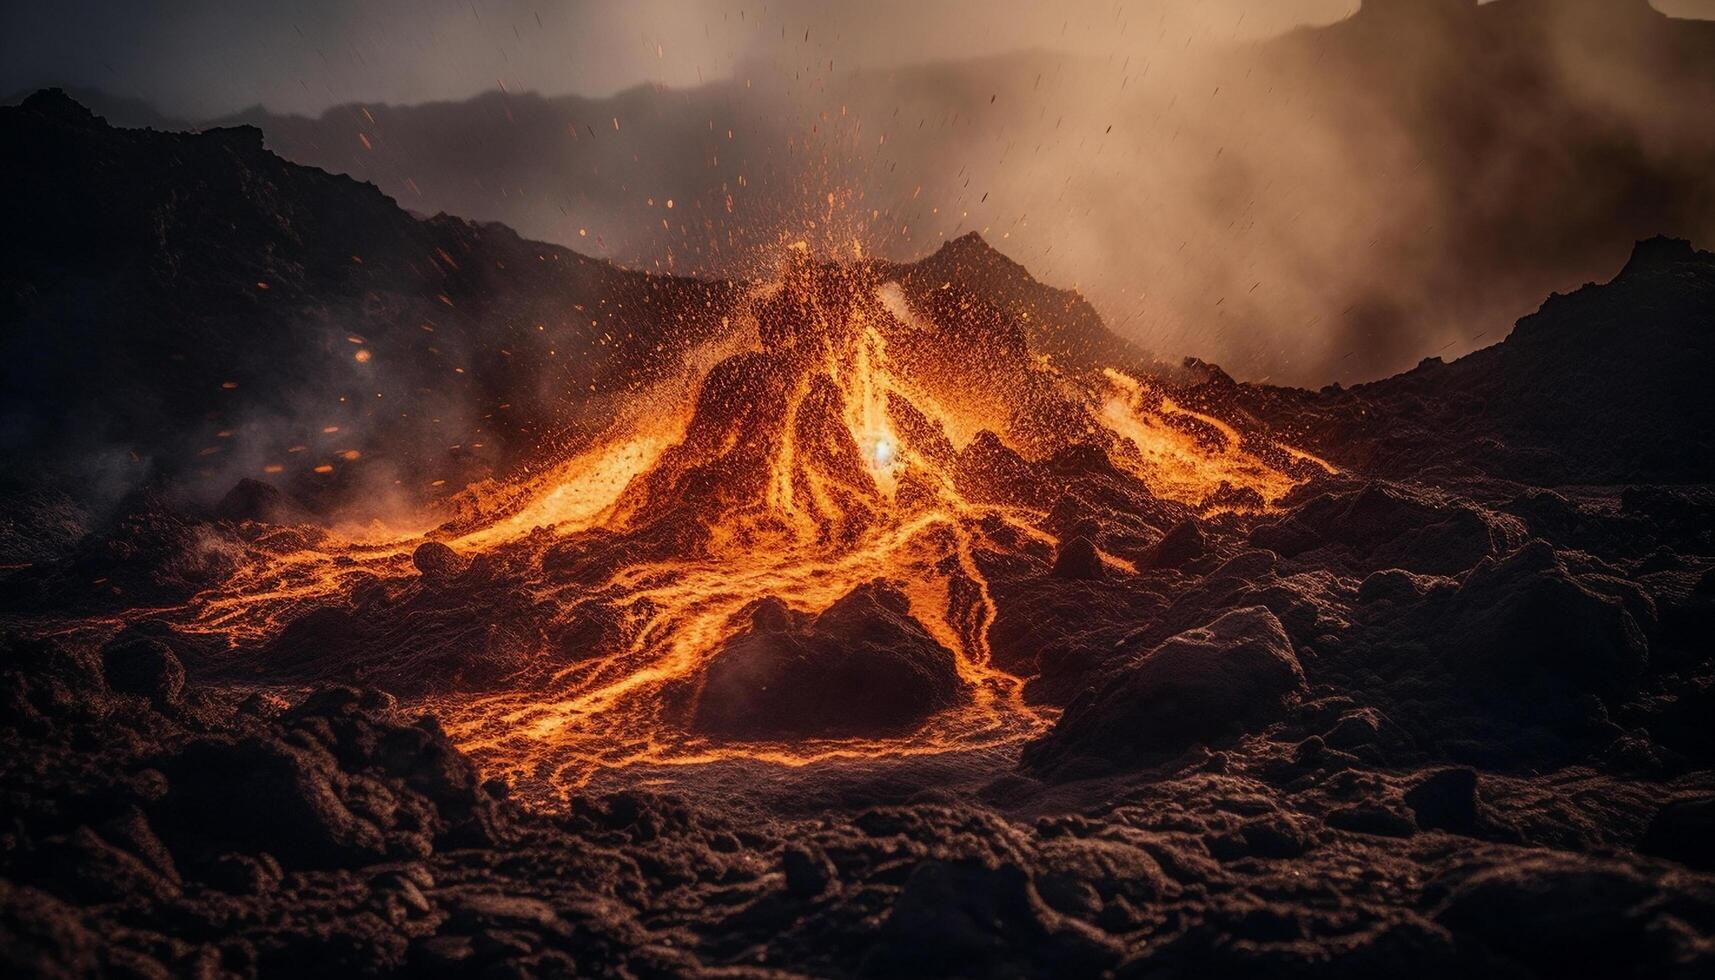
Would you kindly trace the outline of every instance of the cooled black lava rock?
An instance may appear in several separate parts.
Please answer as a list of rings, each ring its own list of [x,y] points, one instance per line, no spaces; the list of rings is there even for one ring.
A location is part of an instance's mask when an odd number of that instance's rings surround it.
[[[114,644],[103,651],[103,670],[109,687],[118,692],[142,695],[162,706],[180,701],[186,677],[184,667],[167,643],[152,639],[135,639]]]
[[[1205,535],[1196,520],[1190,519],[1176,525],[1156,544],[1149,557],[1147,565],[1158,568],[1178,568],[1204,555],[1207,548]]]
[[[1258,606],[1230,611],[1206,626],[1178,634],[1119,669],[1094,689],[1079,696],[1047,735],[1025,747],[1024,763],[1049,771],[1080,757],[1122,764],[1255,727],[1279,716],[1288,697],[1305,686],[1304,674],[1280,621],[1268,609]]]
[[[1550,852],[1479,872],[1453,885],[1453,892],[1435,918],[1440,924],[1468,936],[1494,957],[1486,972],[1493,973],[1504,965],[1531,975],[1639,975],[1638,964],[1664,958],[1693,957],[1697,941],[1691,934],[1663,928],[1655,913],[1660,906],[1679,904],[1688,916],[1704,917],[1715,910],[1707,888],[1692,882],[1677,884],[1659,879],[1651,871],[1593,857]]]
[[[1011,863],[993,867],[981,862],[929,860],[918,864],[905,882],[863,964],[862,973],[875,976],[1097,975],[1121,956],[1113,941],[1098,931],[1047,906],[1026,870]]]
[[[1548,544],[1538,541],[1503,559],[1486,561],[1467,575],[1452,600],[1448,616],[1438,618],[1439,640],[1449,665],[1483,691],[1591,693],[1614,697],[1633,690],[1649,661],[1649,641],[1629,606],[1623,585],[1572,572]]]
[[[1471,836],[1478,832],[1480,819],[1477,772],[1468,768],[1449,768],[1431,774],[1408,788],[1404,795],[1404,802],[1414,813],[1417,825],[1424,830],[1441,830]]]
[[[837,872],[826,855],[797,844],[786,847],[782,854],[782,865],[787,891],[799,899],[810,899],[823,894],[837,878]]]
[[[164,825],[181,847],[252,853],[269,850],[290,867],[335,867],[374,862],[388,856],[387,842],[375,821],[351,812],[334,781],[340,778],[336,763],[324,752],[283,740],[249,739],[210,739],[193,743],[163,765],[172,789],[165,803]]]
[[[1050,574],[1057,578],[1076,580],[1092,580],[1106,577],[1100,553],[1089,537],[1079,536],[1060,542]]]
[[[1408,838],[1418,830],[1412,819],[1392,809],[1373,803],[1363,803],[1337,809],[1327,814],[1325,821],[1328,826],[1336,829],[1379,837]]]
[[[1417,573],[1454,574],[1468,569],[1485,557],[1503,553],[1523,539],[1524,529],[1517,520],[1487,511],[1466,500],[1428,490],[1376,482],[1356,490],[1324,494],[1303,503],[1278,522],[1256,528],[1249,537],[1252,543],[1290,557],[1327,547],[1359,570],[1398,568]]]
[[[698,681],[688,722],[694,731],[737,738],[875,736],[910,731],[935,713],[965,701],[970,693],[958,674],[955,657],[910,616],[907,598],[888,586],[877,582],[858,587],[807,623],[796,623],[775,603],[762,603],[749,631],[729,642],[713,659]]]
[[[1415,574],[1401,569],[1384,569],[1371,573],[1362,580],[1358,593],[1358,600],[1362,605],[1379,602],[1408,603],[1417,602],[1432,590],[1438,587],[1452,588],[1452,580],[1441,577]]]
[[[1675,801],[1664,806],[1651,820],[1640,848],[1644,852],[1669,858],[1703,871],[1715,871],[1715,795],[1698,799]]]

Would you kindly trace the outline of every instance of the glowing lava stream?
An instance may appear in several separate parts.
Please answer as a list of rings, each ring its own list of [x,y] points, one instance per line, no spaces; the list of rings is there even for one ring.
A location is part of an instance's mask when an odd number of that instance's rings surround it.
[[[1025,738],[1046,726],[1054,712],[1024,704],[1022,679],[991,667],[986,633],[996,611],[973,553],[982,517],[996,517],[1028,535],[1041,536],[1015,508],[969,504],[954,488],[951,474],[894,432],[886,414],[889,397],[906,397],[938,416],[942,411],[921,391],[912,395],[888,372],[884,338],[859,317],[844,349],[836,345],[794,384],[759,506],[743,506],[711,523],[706,557],[642,563],[622,568],[589,593],[634,616],[627,649],[560,670],[539,690],[439,703],[446,727],[466,748],[526,785],[545,784],[563,793],[601,770],[638,765],[686,765],[743,757],[796,766],[838,757],[926,754],[987,747]],[[761,597],[775,596],[802,613],[819,613],[855,588],[878,578],[891,581],[906,592],[914,618],[955,656],[959,678],[970,687],[970,703],[943,711],[914,733],[900,738],[719,742],[680,732],[664,719],[663,687],[693,675],[748,623],[744,612]],[[860,468],[840,468],[841,449],[801,444],[823,378],[840,389],[839,419],[852,443],[844,451]],[[905,507],[895,500],[901,474],[915,473],[934,493],[931,506]],[[849,523],[861,528],[854,539],[843,530]]]
[[[479,758],[505,762],[511,775],[528,783],[540,779],[562,790],[582,783],[595,769],[647,764],[694,764],[743,757],[796,766],[838,757],[926,754],[1003,744],[1038,732],[1052,717],[1023,703],[1022,680],[988,665],[986,630],[995,612],[985,593],[975,603],[973,623],[957,624],[948,582],[935,582],[936,531],[954,534],[960,571],[979,590],[987,589],[972,560],[965,516],[933,511],[878,533],[873,539],[835,556],[795,547],[762,554],[747,562],[717,561],[636,566],[622,570],[602,590],[624,595],[626,604],[661,610],[640,624],[630,648],[593,664],[566,669],[547,688],[578,692],[572,697],[547,702],[537,693],[521,692],[441,705],[448,731]],[[971,704],[943,712],[913,735],[891,739],[818,739],[771,742],[724,743],[678,733],[650,718],[662,709],[657,702],[661,685],[693,674],[738,628],[744,611],[760,596],[779,596],[801,611],[818,612],[854,588],[878,577],[891,577],[905,584],[913,615],[944,645],[956,653],[960,677],[973,688]],[[532,770],[544,742],[560,747],[558,772],[544,773]]]
[[[729,355],[645,400],[668,412],[637,410],[596,445],[525,484],[471,488],[465,498],[478,514],[430,535],[401,534],[366,543],[328,534],[301,547],[268,551],[222,586],[193,600],[186,629],[223,635],[239,646],[266,647],[288,623],[321,606],[351,604],[359,583],[383,582],[399,596],[415,586],[412,551],[431,536],[464,555],[488,556],[489,567],[552,613],[538,649],[522,650],[515,681],[496,693],[435,694],[425,699],[451,735],[489,771],[508,774],[525,794],[560,797],[606,770],[744,759],[796,766],[841,757],[908,756],[988,748],[1019,741],[1045,729],[1057,711],[1025,703],[1022,679],[992,665],[988,634],[997,608],[977,556],[1018,547],[994,539],[995,530],[1052,547],[1040,510],[968,499],[954,475],[959,454],[984,430],[1007,442],[1012,420],[967,407],[1008,401],[982,392],[982,369],[959,364],[915,316],[903,322],[899,288],[879,286],[859,273],[797,261],[778,285],[753,289],[721,346]],[[970,697],[901,737],[736,741],[687,731],[684,701],[701,697],[697,679],[727,644],[750,627],[750,610],[765,596],[812,616],[878,578],[906,595],[911,616],[951,654]],[[1266,509],[1303,479],[1253,453],[1239,432],[1220,420],[1182,407],[1118,370],[1081,382],[1034,361],[1013,376],[1030,394],[1075,404],[1083,439],[1105,431],[1108,456],[1158,496],[1205,510]],[[1295,449],[1269,444],[1281,465],[1328,465]],[[894,343],[917,368],[902,374]]]

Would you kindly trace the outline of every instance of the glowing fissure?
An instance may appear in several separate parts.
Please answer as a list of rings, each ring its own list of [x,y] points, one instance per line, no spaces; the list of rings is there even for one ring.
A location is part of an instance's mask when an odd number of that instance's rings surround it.
[[[749,758],[796,766],[836,757],[925,754],[1005,745],[1044,729],[1053,713],[1024,702],[1023,680],[993,666],[987,635],[997,607],[978,555],[1008,551],[992,528],[1052,546],[1041,510],[973,500],[959,490],[957,455],[984,430],[1011,444],[1014,419],[948,408],[978,403],[970,367],[936,358],[934,327],[912,313],[896,283],[876,284],[859,270],[816,265],[795,254],[778,286],[754,289],[734,317],[735,336],[754,332],[755,342],[707,368],[674,411],[639,413],[594,445],[528,483],[471,492],[493,503],[495,516],[467,518],[455,532],[434,534],[454,549],[514,568],[533,599],[555,610],[550,635],[582,638],[592,649],[521,651],[530,667],[500,693],[434,695],[427,699],[451,734],[490,768],[537,792],[564,794],[607,769]],[[799,613],[817,614],[860,586],[880,578],[901,591],[922,628],[953,655],[970,698],[900,737],[737,741],[694,735],[681,722],[700,671],[746,628],[759,599],[774,596]],[[1161,497],[1208,510],[1268,508],[1301,480],[1253,454],[1239,432],[1217,418],[1180,407],[1139,379],[1115,370],[1081,382],[1034,360],[1024,370],[1053,391],[1083,392],[1084,431],[1066,438],[1105,433],[1110,459]],[[191,606],[189,628],[227,636],[240,647],[259,647],[309,610],[343,602],[360,582],[411,582],[419,533],[361,546],[329,534],[314,544],[272,552]],[[1276,447],[1278,458],[1327,465],[1300,451]],[[1104,554],[1110,567],[1131,571],[1129,562]]]

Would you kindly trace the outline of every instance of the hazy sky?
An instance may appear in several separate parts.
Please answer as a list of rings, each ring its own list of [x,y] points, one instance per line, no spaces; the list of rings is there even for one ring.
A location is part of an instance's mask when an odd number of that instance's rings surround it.
[[[211,117],[260,103],[276,111],[314,113],[332,104],[354,101],[408,103],[465,97],[497,86],[599,96],[649,81],[680,87],[731,74],[736,63],[784,37],[810,40],[844,67],[889,65],[1042,46],[1103,53],[1168,35],[1173,39],[1250,37],[1345,16],[1356,0],[1141,0],[1054,4],[1001,0],[961,3],[888,0],[860,3],[736,0],[630,0],[626,2],[555,2],[551,0],[313,0],[297,3],[189,0],[169,4],[73,1],[6,5],[0,13],[0,92],[55,83],[97,88],[148,101],[172,116]]]
[[[1709,31],[1654,22],[1647,42],[1610,33],[1604,15],[1645,0],[1504,0],[1526,25],[1510,44],[1442,29],[1420,9],[1472,0],[1370,0],[1403,9],[1367,22],[1407,26],[1352,42],[1338,71],[1294,44],[1245,61],[1233,44],[1350,16],[1358,0],[1097,0],[1093,2],[645,0],[593,3],[511,0],[64,2],[0,5],[0,96],[54,83],[143,100],[175,119],[200,122],[252,106],[312,116],[354,101],[375,108],[300,121],[268,118],[269,144],[291,158],[372,180],[411,207],[504,222],[525,233],[638,267],[732,275],[731,268],[700,265],[713,245],[738,252],[734,228],[777,230],[764,216],[842,191],[866,200],[874,253],[909,260],[974,227],[1046,281],[1083,290],[1116,329],[1160,353],[1205,355],[1242,374],[1305,383],[1380,377],[1430,354],[1454,356],[1493,340],[1548,292],[1613,273],[1633,239],[1660,232],[1707,236],[1715,137],[1708,127]],[[670,87],[625,96],[602,140],[573,140],[560,107],[515,98],[383,111],[496,90],[601,97],[648,82]],[[1715,17],[1715,0],[1652,0],[1663,13]],[[708,225],[663,222],[656,195]],[[1037,53],[951,65],[946,63],[1025,48]],[[736,177],[747,222],[729,220]],[[720,116],[725,146],[708,145]]]
[[[1134,0],[1045,3],[1019,0],[817,2],[809,0],[621,0],[576,3],[563,0],[329,0],[179,0],[169,3],[114,0],[0,4],[0,95],[53,83],[96,88],[149,102],[171,116],[213,117],[258,104],[280,112],[315,113],[331,105],[354,101],[404,103],[463,98],[497,86],[599,96],[649,81],[679,87],[728,74],[746,57],[785,37],[810,40],[841,67],[871,67],[1047,46],[1087,54],[1119,54],[1164,43],[1250,38],[1345,17],[1359,0]],[[1715,17],[1715,0],[1652,0],[1657,8],[1674,15]]]

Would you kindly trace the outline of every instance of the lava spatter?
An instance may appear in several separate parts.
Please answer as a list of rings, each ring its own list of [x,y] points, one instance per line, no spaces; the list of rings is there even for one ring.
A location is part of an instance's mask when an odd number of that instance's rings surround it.
[[[666,383],[592,446],[529,481],[472,488],[466,513],[430,535],[473,562],[439,579],[412,568],[420,534],[367,544],[330,535],[266,556],[193,604],[191,629],[222,634],[268,658],[356,656],[366,665],[346,673],[423,698],[463,746],[528,792],[558,796],[607,770],[747,758],[798,766],[836,757],[927,754],[1014,744],[1045,729],[1056,709],[1026,703],[1023,679],[994,665],[987,633],[997,614],[987,562],[1059,543],[1046,518],[1054,489],[1038,477],[1035,460],[1074,450],[1097,454],[1153,496],[1205,512],[1268,509],[1321,462],[1174,402],[1129,371],[1078,374],[1034,353],[994,305],[913,302],[882,266],[827,264],[794,247],[775,282],[752,288],[729,317],[731,335],[680,383]],[[853,714],[794,732],[745,722],[745,714],[813,717],[821,708]],[[721,677],[718,731],[705,724],[712,676]],[[759,639],[762,603],[788,636]],[[757,678],[754,700],[731,694],[748,670]],[[864,615],[821,615],[871,596]],[[1102,555],[1118,571],[1130,563]]]

